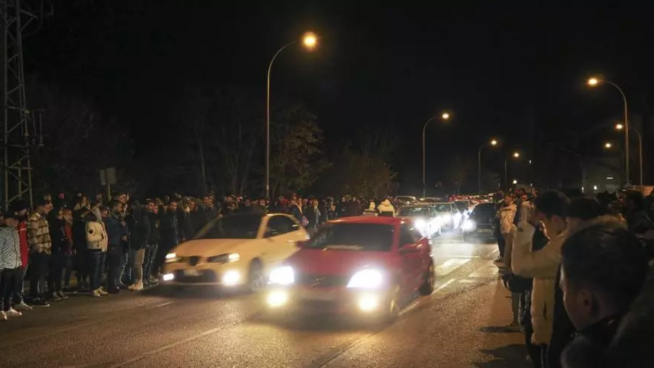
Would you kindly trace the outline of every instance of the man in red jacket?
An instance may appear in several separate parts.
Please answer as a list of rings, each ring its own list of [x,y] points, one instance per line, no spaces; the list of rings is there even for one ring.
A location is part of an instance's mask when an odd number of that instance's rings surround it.
[[[14,200],[10,205],[10,211],[16,214],[19,220],[17,227],[19,235],[21,262],[22,265],[19,271],[15,272],[13,285],[10,288],[13,295],[13,308],[18,311],[28,311],[33,309],[24,302],[23,291],[24,278],[26,273],[29,261],[29,246],[27,238],[27,213],[29,207],[25,200]]]

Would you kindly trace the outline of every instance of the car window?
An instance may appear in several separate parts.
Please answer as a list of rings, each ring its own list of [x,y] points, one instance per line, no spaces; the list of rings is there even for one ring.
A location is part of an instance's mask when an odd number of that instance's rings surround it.
[[[213,221],[206,225],[195,237],[195,239],[256,239],[261,223],[262,217],[257,215],[249,215],[245,216],[239,215],[234,216],[227,216]]]
[[[402,224],[400,231],[400,246],[403,246],[407,244],[414,244],[418,242],[422,237],[415,227],[407,224]]]
[[[269,219],[266,229],[265,237],[269,237],[276,236],[284,234],[298,230],[298,224],[291,219],[285,216],[274,216]]]
[[[308,242],[305,248],[337,250],[354,251],[390,251],[392,247],[394,235],[394,229],[392,225],[363,223],[336,223],[321,228]]]
[[[441,204],[436,204],[434,205],[434,209],[438,212],[452,212],[452,208],[450,204],[448,203],[439,203]]]

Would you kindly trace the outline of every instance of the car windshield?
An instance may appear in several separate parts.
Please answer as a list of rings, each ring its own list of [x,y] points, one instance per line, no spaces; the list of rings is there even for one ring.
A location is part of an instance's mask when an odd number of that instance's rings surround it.
[[[452,209],[450,204],[449,203],[447,204],[442,203],[440,204],[436,204],[434,205],[434,209],[438,212],[452,212]]]
[[[353,251],[390,251],[392,247],[394,230],[392,225],[378,224],[338,223],[321,228],[309,241],[305,248],[342,250]]]
[[[208,224],[198,232],[194,239],[255,239],[259,230],[262,218],[261,216],[255,215],[242,216],[238,215],[236,216],[227,216],[213,221]]]
[[[460,211],[467,211],[468,207],[468,206],[467,202],[459,201],[458,200],[455,204]]]
[[[432,215],[432,210],[428,207],[404,207],[400,209],[398,214],[401,216],[418,216],[427,217]]]
[[[476,206],[472,212],[471,217],[478,218],[494,218],[496,211],[495,205],[488,203],[489,204],[484,203],[486,204],[480,204]]]

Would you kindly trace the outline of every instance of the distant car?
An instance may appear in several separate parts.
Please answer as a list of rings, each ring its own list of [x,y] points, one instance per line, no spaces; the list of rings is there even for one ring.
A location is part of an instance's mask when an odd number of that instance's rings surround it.
[[[471,201],[467,200],[458,200],[454,201],[455,204],[459,210],[464,216],[464,218],[470,217],[469,216],[473,207],[474,207]]]
[[[437,234],[441,234],[441,226],[438,220],[438,213],[433,208],[433,207],[427,204],[414,204],[412,205],[402,206],[396,213],[396,217],[405,217],[411,219],[415,225],[416,228],[420,231],[422,235],[429,238]]]
[[[395,199],[395,201],[401,205],[404,205],[416,203],[418,202],[417,198],[414,196],[396,196]]]
[[[458,230],[463,220],[463,216],[458,208],[455,203],[451,202],[441,202],[439,203],[433,203],[432,206],[438,214],[438,220],[443,230]]]
[[[462,227],[464,239],[478,239],[490,241],[490,240],[494,239],[494,235],[495,217],[497,210],[495,205],[491,203],[479,203],[473,210],[469,218],[464,221]]]
[[[424,198],[420,198],[419,201],[421,203],[434,203],[447,202],[447,199],[439,197],[422,197]]]
[[[325,225],[309,240],[298,243],[300,250],[291,256],[283,266],[272,271],[266,299],[270,312],[331,313],[342,313],[376,317],[391,320],[396,317],[403,305],[414,297],[416,291],[423,295],[429,295],[434,291],[435,276],[429,241],[421,235],[410,220],[396,217],[353,217],[335,220]]]
[[[239,214],[224,217],[211,221],[191,240],[178,245],[166,255],[164,270],[161,277],[162,285],[212,285],[228,287],[244,286],[253,291],[257,291],[266,286],[269,272],[296,251],[295,242],[309,239],[308,234],[293,217],[283,214]]]

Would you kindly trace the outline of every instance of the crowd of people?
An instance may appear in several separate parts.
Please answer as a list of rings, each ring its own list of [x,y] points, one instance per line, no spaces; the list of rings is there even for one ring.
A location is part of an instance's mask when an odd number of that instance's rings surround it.
[[[15,200],[1,217],[0,236],[0,320],[21,316],[23,312],[65,300],[72,294],[84,293],[97,298],[125,290],[138,291],[158,283],[158,275],[165,261],[165,255],[179,243],[191,238],[211,220],[234,213],[261,212],[279,212],[291,214],[311,232],[324,222],[339,217],[360,215],[372,208],[376,214],[393,216],[394,208],[388,199],[380,201],[379,210],[373,201],[362,201],[348,195],[335,202],[331,197],[321,200],[294,195],[278,198],[273,202],[263,198],[255,200],[233,196],[226,197],[221,201],[216,201],[213,195],[206,195],[201,199],[176,195],[144,200],[143,204],[122,192],[106,202],[100,193],[91,201],[81,193],[68,202],[63,194],[56,197],[46,196],[32,210],[24,200]],[[29,285],[28,294],[24,295],[25,280]]]
[[[512,325],[519,326],[524,336],[528,356],[536,368],[654,367],[654,361],[648,347],[654,328],[654,267],[650,243],[654,236],[654,224],[651,220],[654,196],[644,197],[640,191],[627,191],[618,197],[605,194],[592,198],[550,191],[542,194],[520,192],[506,196],[498,206],[497,219],[498,244],[501,258],[496,261],[504,268],[503,283],[511,293],[513,317]]]

